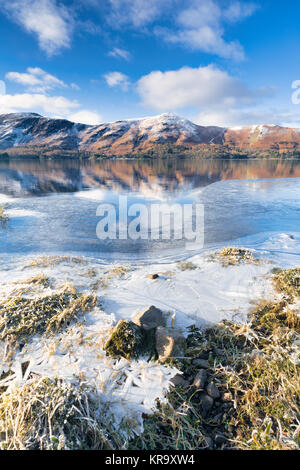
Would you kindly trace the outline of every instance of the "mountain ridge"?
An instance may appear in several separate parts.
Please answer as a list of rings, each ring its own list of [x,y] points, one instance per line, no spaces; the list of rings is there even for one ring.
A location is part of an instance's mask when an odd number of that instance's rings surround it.
[[[240,127],[201,126],[172,113],[166,113],[156,116],[136,119],[122,120],[94,125],[75,123],[66,119],[57,119],[44,117],[36,113],[13,113],[0,115],[0,151],[29,149],[58,149],[68,151],[81,152],[111,156],[121,156],[131,154],[142,154],[154,148],[166,145],[176,148],[210,148],[210,152],[215,147],[237,150],[250,151],[267,151],[277,153],[300,153],[300,128],[289,128],[273,125],[259,125]]]

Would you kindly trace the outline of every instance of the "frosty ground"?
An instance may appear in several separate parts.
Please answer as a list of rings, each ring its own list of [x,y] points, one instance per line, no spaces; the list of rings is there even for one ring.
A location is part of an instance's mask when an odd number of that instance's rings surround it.
[[[271,272],[274,266],[284,268],[295,267],[297,256],[291,254],[298,245],[297,235],[273,233],[259,247],[251,252],[258,262],[252,263],[244,262],[226,265],[211,252],[204,252],[182,262],[128,265],[104,264],[93,259],[73,256],[32,257],[2,257],[0,269],[0,293],[2,301],[22,297],[33,299],[70,289],[85,295],[93,293],[97,296],[97,304],[88,312],[81,315],[61,330],[50,336],[35,334],[12,352],[6,340],[1,341],[0,387],[4,387],[6,394],[18,387],[23,387],[37,378],[57,378],[70,385],[80,388],[84,384],[89,386],[97,400],[99,412],[110,428],[122,436],[122,447],[126,448],[128,441],[143,431],[143,417],[152,413],[156,408],[158,398],[162,404],[167,401],[167,393],[172,387],[171,379],[179,372],[175,366],[162,364],[156,361],[116,359],[107,357],[104,346],[115,324],[121,319],[131,319],[143,308],[154,305],[164,312],[169,325],[180,328],[186,336],[191,325],[204,329],[225,319],[247,324],[247,315],[254,301],[264,298],[273,299],[276,294],[271,282]],[[153,281],[146,276],[154,272],[160,276]],[[41,276],[48,282],[31,282]]]

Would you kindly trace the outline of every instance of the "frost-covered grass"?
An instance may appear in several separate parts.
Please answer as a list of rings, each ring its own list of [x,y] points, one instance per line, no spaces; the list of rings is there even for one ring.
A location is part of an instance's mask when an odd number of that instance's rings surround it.
[[[28,340],[30,336],[58,331],[62,327],[69,323],[77,317],[77,315],[91,310],[97,303],[96,295],[92,294],[86,296],[80,295],[73,289],[67,287],[60,292],[56,292],[49,295],[42,295],[34,298],[30,298],[21,296],[7,298],[0,303],[0,338],[2,341],[11,336],[18,340]]]
[[[25,272],[19,266],[25,265],[23,260],[10,271],[7,266],[0,285],[0,446],[4,449],[199,449],[207,448],[270,449],[290,449],[299,447],[300,416],[299,409],[300,391],[299,362],[299,270],[277,270],[262,289],[264,278],[271,268],[260,263],[243,261],[227,265],[217,258],[213,264],[198,256],[185,262],[193,267],[182,271],[174,262],[163,266],[165,273],[154,283],[146,277],[149,271],[160,272],[158,268],[99,265],[84,258],[62,257],[43,257],[26,264]],[[131,319],[137,310],[154,303],[165,312],[172,312],[176,326],[183,328],[194,323],[198,310],[211,318],[213,324],[204,330],[199,324],[186,330],[188,347],[185,359],[164,364],[139,358],[127,360],[108,357],[104,348],[113,327],[119,319]],[[186,381],[191,384],[201,365],[205,361],[208,379],[216,384],[221,394],[207,415],[202,412],[201,391],[191,386],[171,386],[170,380],[181,370]],[[216,311],[224,318],[233,307],[239,312],[244,308],[249,309],[249,299],[255,300],[246,322],[218,321]],[[15,285],[25,286],[28,291],[14,293]],[[190,319],[184,308],[193,312]],[[75,286],[61,285],[67,281]]]
[[[119,279],[123,279],[126,275],[128,273],[131,271],[131,267],[126,265],[115,265],[109,269],[104,272],[100,277],[92,282],[92,286],[91,286],[93,291],[97,291],[100,288],[104,289],[108,288],[109,285],[111,281],[115,278]],[[90,275],[93,279],[97,278],[97,273],[94,269],[94,273],[93,276]],[[86,275],[89,275],[87,272]]]
[[[114,449],[122,446],[122,440],[120,435],[108,427],[108,423],[104,421],[98,411],[97,402],[93,400],[89,388],[83,385],[79,388],[68,384],[62,380],[46,378],[35,376],[27,383],[22,386],[15,386],[11,388],[10,393],[0,395],[0,449],[5,450],[43,450]]]
[[[50,286],[50,280],[48,276],[46,276],[42,273],[35,275],[23,281],[16,283],[19,284],[31,284],[37,286],[41,286],[45,288],[46,288]]]
[[[275,273],[274,280],[277,290],[290,298],[299,297],[300,295],[300,267],[295,269],[283,270],[277,270]]]
[[[183,271],[190,270],[195,270],[199,267],[198,266],[191,262],[187,261],[186,262],[182,262],[178,263],[178,268]]]
[[[228,247],[229,248],[224,248],[216,252],[208,258],[212,261],[216,261],[221,262],[222,266],[227,267],[233,265],[238,265],[243,263],[246,264],[258,264],[259,260],[255,257],[253,252],[249,250],[245,249]]]
[[[192,363],[199,357],[206,357],[208,378],[217,384],[220,396],[208,414],[203,415],[200,398],[202,391],[191,387],[175,386],[168,395],[168,404],[162,404],[157,412],[144,421],[145,432],[130,443],[130,449],[162,449],[191,450],[208,448],[249,450],[253,449],[276,450],[300,449],[300,324],[299,315],[291,322],[283,304],[279,301],[274,315],[274,304],[268,303],[262,310],[260,302],[252,311],[247,325],[224,322],[202,332],[194,327],[188,338],[190,347],[186,359],[175,365],[183,371],[185,380],[196,374],[197,368]],[[265,316],[271,315],[272,320],[266,329]]]
[[[80,257],[62,256],[43,256],[36,258],[29,261],[22,269],[37,267],[43,268],[52,267],[56,266],[60,264],[68,264],[66,263],[72,264],[85,265],[88,263],[87,262],[84,258]]]

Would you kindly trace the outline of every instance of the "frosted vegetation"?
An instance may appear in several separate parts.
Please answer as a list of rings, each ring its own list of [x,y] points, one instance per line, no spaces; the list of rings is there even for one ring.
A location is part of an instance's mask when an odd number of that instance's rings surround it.
[[[287,256],[279,256],[267,250],[255,251],[247,248],[231,247],[191,257],[184,262],[134,266],[101,264],[92,259],[70,256],[2,258],[0,268],[0,444],[2,449],[161,449],[237,448],[245,449],[295,449],[299,447],[300,427],[299,419],[300,269],[286,269],[295,263]],[[182,331],[186,338],[187,347],[185,356],[180,359],[171,359],[162,364],[155,358],[137,357],[133,359],[106,355],[105,345],[116,322],[122,319],[132,319],[137,312],[152,304],[162,309],[168,326]],[[194,380],[200,370],[203,383]],[[276,244],[280,245],[282,236],[278,236]],[[148,273],[157,273],[157,277],[151,277]]]

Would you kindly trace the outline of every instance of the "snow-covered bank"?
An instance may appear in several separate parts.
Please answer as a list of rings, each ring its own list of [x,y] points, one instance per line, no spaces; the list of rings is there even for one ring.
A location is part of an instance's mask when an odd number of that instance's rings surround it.
[[[37,258],[31,263],[29,257],[10,258],[2,257],[0,267],[0,295],[2,299],[21,295],[30,298],[47,295],[60,290],[65,283],[72,285],[81,293],[96,292],[100,304],[65,330],[53,337],[35,336],[21,350],[16,352],[11,360],[1,365],[3,371],[13,370],[13,374],[3,379],[6,385],[22,384],[31,380],[32,373],[47,377],[58,377],[72,384],[86,383],[94,388],[103,412],[115,427],[127,429],[128,419],[131,423],[130,429],[138,433],[143,429],[142,413],[150,413],[155,407],[157,398],[163,401],[171,385],[170,380],[177,374],[178,370],[156,362],[118,360],[107,357],[103,347],[112,327],[120,319],[132,319],[137,312],[150,305],[154,305],[169,315],[169,325],[171,325],[171,317],[175,318],[175,326],[186,332],[186,328],[193,324],[201,327],[227,319],[240,322],[245,321],[252,302],[262,298],[272,298],[273,294],[270,279],[271,270],[276,266],[293,267],[299,265],[297,254],[291,255],[291,244],[294,252],[299,240],[296,235],[272,234],[255,253],[260,260],[258,264],[240,264],[224,268],[219,262],[209,260],[209,253],[202,253],[187,260],[186,267],[179,263],[172,263],[125,266],[103,264],[89,258]],[[29,285],[25,282],[42,272],[49,280],[50,286]],[[23,376],[21,364],[28,361],[29,365]],[[151,273],[159,274],[158,279],[152,280],[146,276]],[[5,354],[5,344],[1,343],[1,354]]]

